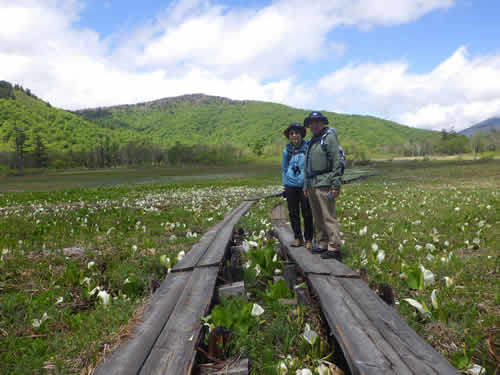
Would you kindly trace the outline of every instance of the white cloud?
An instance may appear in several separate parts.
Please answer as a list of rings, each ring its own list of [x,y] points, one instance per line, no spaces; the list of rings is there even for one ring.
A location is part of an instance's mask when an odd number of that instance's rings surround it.
[[[228,8],[206,0],[182,0],[174,3],[157,17],[127,35],[113,36],[114,40],[103,39],[97,31],[76,27],[84,3],[77,0],[0,0],[0,50],[1,78],[22,84],[53,104],[70,109],[136,102],[189,93],[200,92],[240,99],[252,99],[278,102],[304,108],[322,108],[341,112],[373,114],[412,125],[436,128],[454,126],[458,129],[500,112],[500,55],[469,57],[464,46],[430,72],[418,75],[410,72],[411,62],[402,60],[377,64],[365,63],[349,64],[315,82],[302,82],[295,69],[297,63],[305,64],[348,55],[349,46],[328,38],[328,33],[340,25],[351,25],[362,29],[410,22],[436,9],[447,9],[454,6],[455,0],[319,0],[315,1],[291,0],[275,1],[263,8]]]
[[[367,63],[347,66],[324,77],[317,85],[318,90],[326,96],[325,100],[335,103],[336,109],[341,112],[360,112],[372,114],[392,119],[407,125],[438,130],[452,127],[459,130],[492,116],[500,114],[500,55],[469,57],[466,48],[462,46],[456,50],[454,54],[440,64],[431,72],[419,74],[409,72],[409,65],[405,60],[378,64]]]
[[[125,59],[140,66],[159,67],[172,67],[197,65],[214,71],[225,76],[249,72],[261,79],[267,79],[285,73],[299,60],[313,61],[332,55],[343,55],[345,48],[344,43],[327,41],[327,32],[340,25],[353,25],[364,28],[376,25],[388,25],[409,22],[435,9],[452,7],[454,0],[392,0],[383,2],[370,0],[318,0],[311,2],[300,0],[288,0],[276,1],[264,8],[230,9],[202,0],[184,0],[173,4],[166,13],[149,26],[149,32],[141,31],[142,38],[134,38],[135,43],[129,43],[120,52],[120,56],[138,57]]]

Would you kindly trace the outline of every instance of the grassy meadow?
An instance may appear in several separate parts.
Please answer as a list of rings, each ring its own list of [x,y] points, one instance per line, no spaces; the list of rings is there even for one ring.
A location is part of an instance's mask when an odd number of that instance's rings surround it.
[[[124,336],[140,315],[140,309],[148,299],[151,283],[164,278],[169,269],[199,238],[202,233],[221,219],[245,197],[272,193],[280,190],[279,164],[267,163],[224,168],[81,171],[22,177],[8,176],[0,180],[0,373],[15,374],[38,373],[88,373],[104,353]],[[345,263],[354,269],[366,267],[372,285],[382,282],[393,285],[397,302],[395,308],[411,326],[457,367],[465,370],[475,363],[494,375],[499,358],[500,338],[500,192],[500,166],[497,160],[480,161],[395,161],[371,165],[379,172],[378,176],[344,186],[338,202],[338,213],[344,240]],[[321,335],[317,311],[299,309],[292,318],[276,299],[287,292],[269,283],[270,273],[280,273],[281,262],[269,258],[274,240],[267,238],[271,207],[281,201],[280,197],[258,202],[241,221],[251,243],[245,274],[251,303],[258,303],[266,312],[252,321],[242,317],[240,341],[234,344],[234,350],[245,348],[258,373],[276,373],[276,367],[284,361],[292,368],[317,368],[320,359],[330,352],[329,347],[309,347],[302,337],[306,322]],[[244,312],[249,306],[225,306]],[[296,364],[291,367],[287,354]]]

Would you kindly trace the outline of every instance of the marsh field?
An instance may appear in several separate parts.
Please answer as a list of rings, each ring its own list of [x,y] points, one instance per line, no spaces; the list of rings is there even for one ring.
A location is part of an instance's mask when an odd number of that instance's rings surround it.
[[[182,251],[187,252],[205,231],[219,221],[244,198],[275,193],[281,191],[279,163],[268,162],[226,167],[175,169],[119,169],[96,171],[71,171],[24,177],[2,176],[0,182],[0,374],[89,373],[106,351],[124,338],[140,318],[141,309],[151,295],[151,284],[163,279]],[[343,186],[337,207],[344,242],[344,262],[353,269],[366,268],[372,285],[385,282],[393,286],[396,299],[394,307],[414,329],[459,369],[464,370],[475,364],[482,366],[490,374],[497,373],[500,353],[500,162],[496,160],[468,161],[424,161],[373,162],[368,169],[378,171],[377,176]],[[257,202],[240,222],[253,246],[245,278],[249,285],[250,301],[258,302],[265,310],[259,321],[250,321],[235,330],[244,333],[232,348],[245,347],[255,374],[276,373],[276,366],[290,354],[295,368],[314,367],[324,348],[309,348],[300,335],[313,312],[304,309],[293,322],[273,296],[283,293],[271,285],[263,295],[257,291],[280,265],[265,261],[274,241],[264,234],[270,230],[270,211],[282,198],[271,198]],[[246,308],[228,304],[227,308],[242,311]],[[359,170],[347,170],[346,174],[356,174]],[[254,268],[262,259],[257,273]]]

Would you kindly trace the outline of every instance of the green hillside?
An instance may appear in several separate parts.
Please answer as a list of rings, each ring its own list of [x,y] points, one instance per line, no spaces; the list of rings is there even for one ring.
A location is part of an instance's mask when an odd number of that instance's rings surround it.
[[[0,81],[0,151],[11,151],[14,146],[16,129],[23,131],[26,137],[26,143],[28,150],[33,142],[35,136],[39,136],[45,147],[53,151],[72,151],[76,152],[93,149],[96,144],[102,143],[105,136],[121,139],[120,133],[111,131],[72,113],[52,107],[50,104],[39,99],[28,90],[15,86],[14,87],[4,81]]]
[[[139,104],[80,110],[73,113],[52,107],[49,103],[42,101],[27,89],[0,80],[0,151],[15,151],[16,130],[22,130],[26,138],[25,151],[32,151],[36,140],[40,140],[49,152],[96,152],[100,146],[108,154],[113,152],[122,160],[117,153],[128,153],[128,160],[132,160],[133,151],[138,147],[162,150],[170,149],[178,143],[186,145],[231,145],[242,150],[252,150],[256,155],[278,156],[286,142],[282,132],[290,121],[302,121],[309,111],[289,107],[284,105],[257,101],[236,101],[225,98],[195,94],[163,99]],[[404,126],[396,123],[369,116],[346,115],[324,112],[338,132],[341,143],[347,151],[361,148],[370,154],[383,152],[388,153],[400,152],[401,145],[421,144],[437,137],[438,133]],[[183,149],[188,153],[198,151]],[[223,147],[217,152],[225,152]]]
[[[266,144],[283,144],[285,140],[282,133],[288,122],[295,121],[302,121],[308,112],[279,104],[254,101],[235,101],[225,98],[196,94],[131,105],[126,105],[77,111],[81,116],[106,128],[122,131],[134,131],[152,138],[157,144],[170,145],[180,142],[190,144],[208,143],[213,144],[229,143],[250,146],[258,142]],[[381,145],[401,145],[411,140],[417,143],[437,134],[435,132],[407,127],[396,123],[369,116],[346,115],[324,112],[338,132],[341,143],[361,144],[374,148]]]

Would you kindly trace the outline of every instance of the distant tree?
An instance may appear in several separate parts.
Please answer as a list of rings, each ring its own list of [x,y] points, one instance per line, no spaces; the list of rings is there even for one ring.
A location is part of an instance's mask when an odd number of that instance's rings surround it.
[[[15,137],[15,145],[16,149],[15,154],[15,165],[18,172],[21,176],[23,173],[24,156],[24,152],[26,141],[26,136],[23,130],[18,128],[17,126],[14,127]]]
[[[258,140],[251,146],[252,151],[255,155],[259,157],[262,156],[264,148],[265,142],[262,138]]]
[[[0,81],[0,98],[5,98],[7,99],[12,97],[13,95],[13,90],[12,86],[9,82],[5,81]]]
[[[39,134],[35,134],[33,137],[33,142],[32,140],[33,148],[33,157],[35,164],[35,168],[40,168],[47,167],[48,163],[48,155],[46,147],[45,147]]]
[[[471,140],[471,145],[472,151],[474,155],[474,158],[476,158],[478,153],[480,153],[481,149],[481,141],[482,135],[480,131],[476,131],[472,137]]]

